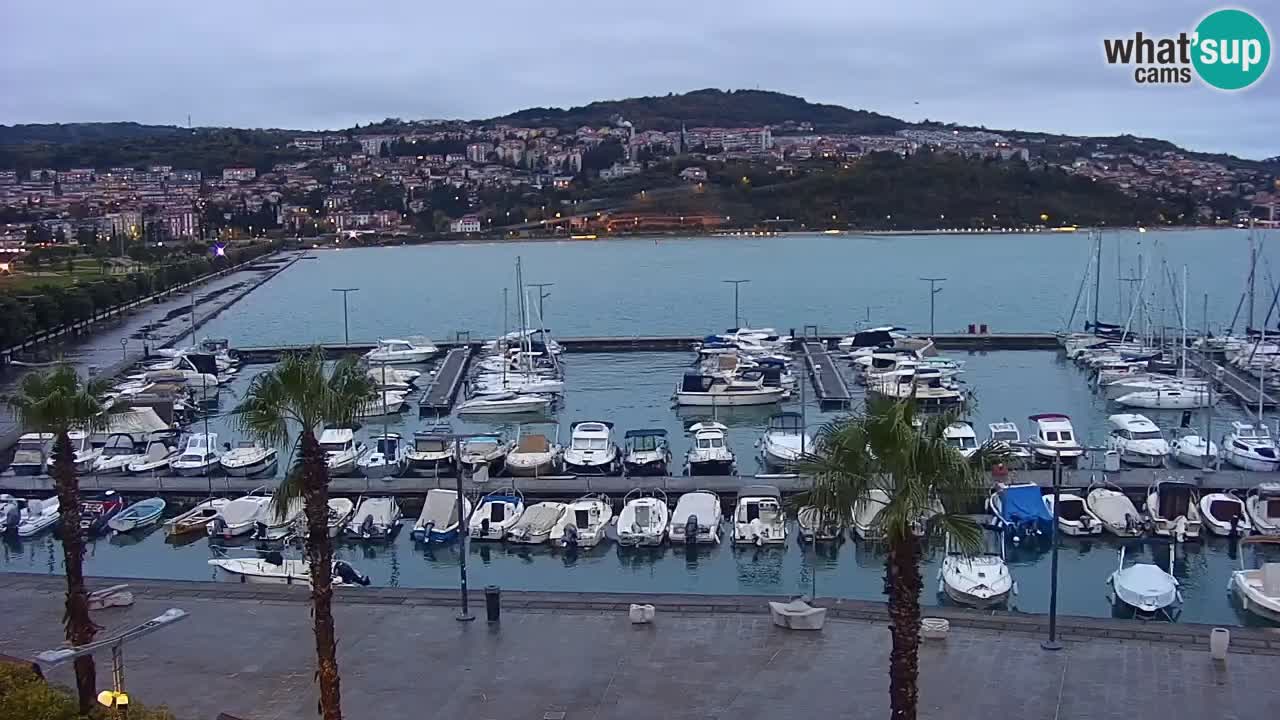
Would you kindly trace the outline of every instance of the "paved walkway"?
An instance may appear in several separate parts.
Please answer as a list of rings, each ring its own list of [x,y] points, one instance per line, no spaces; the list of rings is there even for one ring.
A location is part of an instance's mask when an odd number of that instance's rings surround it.
[[[500,624],[456,622],[448,593],[421,590],[360,589],[341,591],[337,616],[345,714],[354,720],[659,718],[663,720],[783,718],[886,718],[889,635],[883,623],[835,618],[820,634],[799,634],[773,628],[756,598],[653,596],[662,606],[654,626],[630,626],[622,609],[626,596],[512,593]],[[1038,637],[1018,628],[1040,628],[1035,618],[993,632],[975,625],[1001,619],[956,612],[950,639],[924,644],[921,655],[921,717],[941,719],[1016,718],[1020,720],[1192,720],[1275,717],[1280,704],[1280,635],[1240,630],[1243,654],[1232,654],[1226,664],[1213,663],[1204,649],[1202,627],[1123,624],[1092,620],[1079,627],[1138,629],[1152,639],[1088,638],[1069,642],[1058,654],[1041,651]],[[314,658],[305,588],[228,584],[133,581],[139,599],[133,607],[96,612],[95,620],[109,629],[132,625],[172,607],[187,609],[192,617],[175,627],[126,647],[128,689],[141,699],[168,703],[183,718],[213,718],[221,710],[256,720],[309,720],[315,716]],[[6,618],[0,653],[24,656],[59,643],[61,610],[59,578],[13,574],[0,589],[0,613]],[[876,603],[842,605],[847,616],[882,614]],[[51,673],[56,682],[70,683],[70,669],[60,668]]]

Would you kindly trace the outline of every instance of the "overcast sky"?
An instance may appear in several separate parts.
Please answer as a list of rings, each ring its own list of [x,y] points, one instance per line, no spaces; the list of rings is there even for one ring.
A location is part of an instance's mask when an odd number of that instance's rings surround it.
[[[535,105],[558,106],[711,87],[769,89],[900,117],[1075,134],[1134,134],[1164,138],[1195,149],[1259,158],[1280,154],[1280,74],[1272,67],[1262,81],[1244,92],[1223,93],[1199,85],[1154,87],[1135,85],[1131,69],[1106,66],[1102,38],[1191,31],[1200,17],[1220,5],[1189,0],[1110,2],[999,0],[960,4],[950,0],[804,0],[649,0],[645,2],[373,0],[224,0],[208,3],[168,0],[4,0],[4,46],[0,56],[0,123],[130,120],[151,123],[217,125],[311,129],[337,128],[384,118],[483,118]],[[1280,9],[1262,17],[1277,44]],[[1254,11],[1278,6],[1254,1]]]

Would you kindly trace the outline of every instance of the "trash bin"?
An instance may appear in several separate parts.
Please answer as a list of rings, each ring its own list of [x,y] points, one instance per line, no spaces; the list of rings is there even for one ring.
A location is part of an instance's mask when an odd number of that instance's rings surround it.
[[[1104,470],[1107,472],[1118,472],[1121,467],[1120,453],[1113,450],[1108,450],[1104,456]]]
[[[488,622],[498,622],[500,618],[500,595],[501,591],[499,586],[494,585],[490,585],[485,587],[484,591],[487,617]]]

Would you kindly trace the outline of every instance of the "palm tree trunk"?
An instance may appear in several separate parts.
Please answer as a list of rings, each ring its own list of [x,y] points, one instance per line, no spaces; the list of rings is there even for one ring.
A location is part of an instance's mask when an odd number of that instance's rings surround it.
[[[308,529],[307,552],[312,582],[313,617],[318,667],[317,674],[320,687],[320,711],[324,720],[342,720],[340,684],[336,654],[336,637],[332,609],[332,581],[333,545],[328,533],[328,470],[324,455],[313,432],[308,430],[303,433],[301,440],[301,454],[304,506]]]
[[[890,695],[892,720],[915,720],[917,715],[918,693],[918,662],[920,615],[920,594],[922,590],[922,581],[919,570],[920,547],[916,538],[909,536],[891,541],[886,564],[892,643],[890,659]]]
[[[74,464],[74,453],[68,433],[64,430],[58,433],[53,452],[53,475],[59,503],[60,528],[67,585],[64,617],[65,637],[74,646],[84,645],[92,641],[99,628],[91,621],[83,571],[84,542],[80,527],[80,496]],[[88,715],[95,707],[96,697],[96,672],[93,658],[85,654],[74,661],[80,713]]]

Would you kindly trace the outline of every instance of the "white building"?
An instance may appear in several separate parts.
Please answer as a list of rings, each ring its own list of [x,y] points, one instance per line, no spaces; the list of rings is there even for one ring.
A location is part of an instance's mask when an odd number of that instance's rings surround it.
[[[481,224],[478,216],[468,215],[452,222],[450,227],[452,232],[457,233],[479,233],[481,230]]]
[[[222,175],[224,181],[251,181],[256,178],[257,172],[255,168],[247,167],[235,167],[233,168],[224,168]]]

